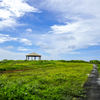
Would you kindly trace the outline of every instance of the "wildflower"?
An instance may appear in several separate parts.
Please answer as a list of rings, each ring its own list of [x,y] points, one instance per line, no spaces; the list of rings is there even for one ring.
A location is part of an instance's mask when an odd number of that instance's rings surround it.
[[[90,75],[88,74],[87,74],[88,76]]]
[[[27,93],[24,94],[27,95]]]

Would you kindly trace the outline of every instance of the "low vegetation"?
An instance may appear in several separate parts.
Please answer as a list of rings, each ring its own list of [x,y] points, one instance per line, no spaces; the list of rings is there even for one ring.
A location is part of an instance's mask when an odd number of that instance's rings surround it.
[[[93,65],[88,62],[78,61],[79,60],[73,61],[67,61],[63,60],[55,61],[52,60],[48,61],[49,60],[34,61],[16,60],[17,61],[11,60],[4,60],[0,62],[0,72],[1,70],[0,79],[0,100],[72,100],[76,98],[79,99],[77,98],[85,97],[84,92],[83,85],[84,83],[87,79],[88,75],[92,69]],[[10,71],[12,70],[13,72],[11,73]],[[16,70],[20,70],[21,71],[16,71]]]
[[[95,64],[97,64],[99,73],[100,73],[100,61],[98,60],[91,60],[90,63]]]

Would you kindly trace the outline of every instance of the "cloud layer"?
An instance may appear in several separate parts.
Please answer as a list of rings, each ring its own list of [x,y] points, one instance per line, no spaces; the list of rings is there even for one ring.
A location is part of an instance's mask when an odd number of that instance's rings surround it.
[[[16,38],[11,37],[8,35],[0,34],[0,43],[2,43],[8,41],[16,41],[18,39]]]
[[[49,34],[43,34],[45,35],[40,37],[42,37],[41,41],[38,42],[38,45],[40,42],[40,47],[45,50],[45,52],[52,54],[50,55],[68,54],[74,53],[79,54],[82,52],[74,52],[77,50],[86,48],[90,47],[94,45],[100,45],[100,25],[99,26],[100,20],[100,1],[98,0],[90,0],[92,1],[86,0],[88,1],[84,0],[80,1],[81,0],[70,0],[72,1],[66,0],[41,0],[41,2],[39,3],[35,1],[33,1],[38,5],[35,5],[35,6],[39,5],[39,9],[45,10],[49,11],[53,13],[56,13],[56,17],[58,21],[64,23],[62,24],[56,24],[52,26],[50,26],[50,30],[51,29],[48,33]]]
[[[17,20],[16,18],[23,16],[26,12],[39,12],[39,10],[31,6],[26,3],[26,0],[2,0],[0,3],[0,21],[1,19],[0,24],[0,29],[4,28],[5,27],[10,27],[18,25],[20,25],[20,23],[17,23],[16,19]]]
[[[9,41],[16,41],[24,44],[25,45],[32,45],[31,41],[29,39],[25,38],[20,38],[16,37],[18,38],[10,37],[12,36],[5,34],[7,35],[1,34],[0,35],[0,43],[3,43]]]

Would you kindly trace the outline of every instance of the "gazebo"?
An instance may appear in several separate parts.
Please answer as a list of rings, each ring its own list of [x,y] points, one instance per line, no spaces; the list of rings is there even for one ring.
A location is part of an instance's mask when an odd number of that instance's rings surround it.
[[[26,55],[26,60],[30,60],[29,59],[30,56],[32,61],[33,60],[33,56],[35,61],[37,56],[38,58],[39,56],[39,60],[41,60],[41,55],[38,54],[34,52]]]

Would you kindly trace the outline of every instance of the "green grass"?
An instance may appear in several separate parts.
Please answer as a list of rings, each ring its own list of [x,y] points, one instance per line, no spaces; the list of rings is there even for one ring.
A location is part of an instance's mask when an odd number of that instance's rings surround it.
[[[79,98],[84,97],[83,93],[84,93],[83,87],[83,83],[87,80],[87,74],[89,74],[92,69],[93,64],[83,63],[70,63],[59,61],[48,61],[44,60],[46,61],[11,61],[1,62],[0,65],[0,69],[11,70],[30,69],[30,70],[21,71],[21,72],[6,73],[0,74],[0,100],[71,100],[74,98]]]
[[[29,61],[19,60],[15,61],[9,60],[4,60],[0,62],[0,71],[5,71],[12,70],[16,70],[29,69],[41,68],[42,66],[42,68],[48,66],[46,67],[54,65],[55,63],[56,62],[58,61],[50,61],[45,60],[37,61]],[[38,66],[38,67],[37,68],[37,66]]]
[[[99,73],[100,73],[100,64],[97,64]]]

